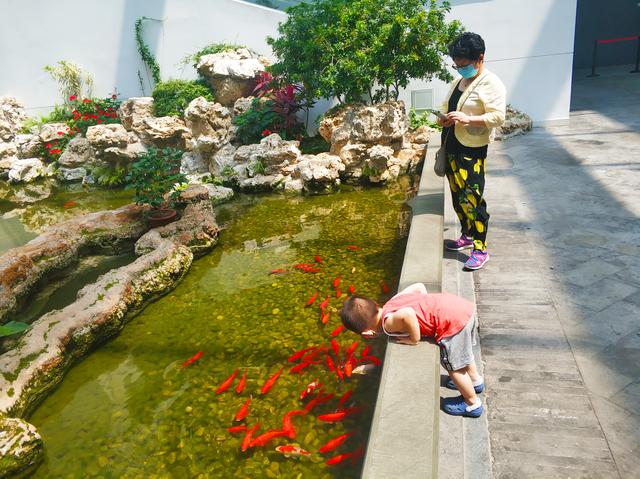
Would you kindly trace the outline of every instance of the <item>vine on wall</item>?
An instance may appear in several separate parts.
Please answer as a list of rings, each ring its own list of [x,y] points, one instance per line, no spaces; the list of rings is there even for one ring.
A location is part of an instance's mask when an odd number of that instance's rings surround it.
[[[161,81],[160,74],[160,68],[158,63],[147,45],[144,41],[142,35],[142,24],[144,20],[148,20],[161,21],[159,20],[147,17],[142,17],[135,21],[135,35],[138,51],[143,61],[155,83],[159,83]],[[141,80],[140,71],[138,75],[144,95],[144,89]]]

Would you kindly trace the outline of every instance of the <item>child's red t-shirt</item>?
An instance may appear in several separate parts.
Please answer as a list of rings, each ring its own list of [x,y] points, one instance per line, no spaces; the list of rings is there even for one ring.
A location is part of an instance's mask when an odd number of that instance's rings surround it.
[[[443,338],[451,336],[462,330],[474,313],[474,305],[470,302],[453,294],[445,293],[426,294],[418,292],[414,293],[397,294],[384,304],[381,315],[383,323],[389,314],[409,306],[415,311],[419,324],[421,336],[432,337],[438,342]]]

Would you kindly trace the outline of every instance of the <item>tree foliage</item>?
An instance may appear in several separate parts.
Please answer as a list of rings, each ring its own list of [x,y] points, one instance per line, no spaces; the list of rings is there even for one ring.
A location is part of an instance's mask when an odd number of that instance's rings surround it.
[[[448,2],[439,3],[435,0],[314,0],[288,9],[288,20],[279,26],[280,37],[267,39],[279,61],[271,68],[272,73],[286,75],[290,81],[303,84],[310,97],[336,97],[341,103],[366,100],[373,102],[397,99],[400,89],[406,87],[411,79],[430,79],[434,77],[447,81],[451,78],[443,60],[447,53],[447,46],[463,29],[458,21],[447,22],[444,17],[450,8]]]

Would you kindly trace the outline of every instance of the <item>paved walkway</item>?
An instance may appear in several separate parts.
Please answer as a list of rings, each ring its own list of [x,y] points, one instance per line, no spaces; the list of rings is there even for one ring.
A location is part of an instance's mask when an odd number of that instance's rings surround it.
[[[491,216],[489,238],[492,259],[484,270],[474,273],[477,304],[481,327],[481,341],[487,387],[488,419],[494,478],[640,478],[640,286],[640,88],[640,75],[607,74],[595,79],[576,77],[570,125],[535,129],[530,134],[491,146],[486,194]]]

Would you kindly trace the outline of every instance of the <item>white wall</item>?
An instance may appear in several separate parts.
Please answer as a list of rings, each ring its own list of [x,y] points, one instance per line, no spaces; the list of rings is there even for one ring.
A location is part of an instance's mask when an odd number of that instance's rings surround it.
[[[467,30],[481,35],[486,43],[485,65],[502,79],[507,89],[507,101],[517,108],[527,113],[538,123],[567,119],[569,115],[576,8],[576,0],[451,0],[452,8],[448,18],[460,20]],[[436,109],[447,95],[447,86],[438,80],[431,82],[413,81],[401,95],[407,106],[411,105],[411,89],[434,88],[434,102]]]
[[[23,101],[32,115],[48,111],[54,103],[61,101],[56,84],[42,68],[63,59],[76,63],[93,73],[95,80],[94,95],[107,95],[116,87],[123,97],[141,96],[137,73],[138,68],[145,71],[137,52],[134,36],[134,21],[143,16],[158,18],[163,22],[144,22],[144,37],[159,61],[163,78],[195,78],[195,70],[190,66],[183,68],[178,64],[183,57],[212,42],[230,42],[244,44],[265,55],[272,56],[265,37],[277,35],[277,25],[287,17],[284,13],[237,0],[65,0],[54,2],[50,0],[0,0],[0,17],[5,28],[0,29],[0,95],[12,95]],[[460,19],[467,30],[479,33],[486,40],[486,65],[501,77],[508,89],[508,102],[530,114],[538,122],[568,118],[569,107],[576,0],[453,0],[450,18]],[[436,106],[445,97],[447,87],[438,81],[429,84],[415,80],[400,97],[410,106],[410,90],[434,87]],[[311,116],[311,126],[315,116],[331,103],[321,100]]]

